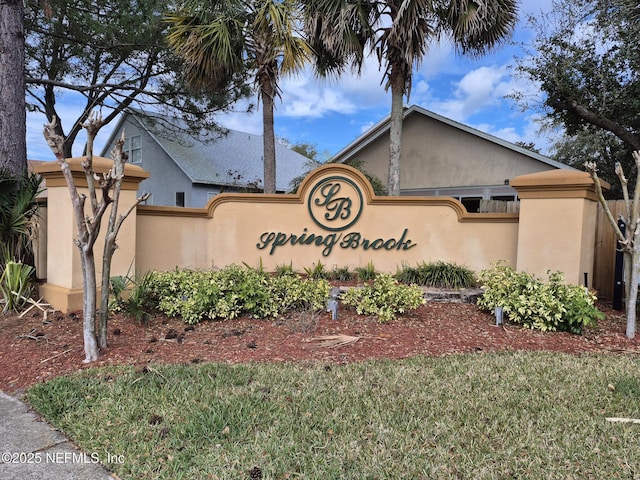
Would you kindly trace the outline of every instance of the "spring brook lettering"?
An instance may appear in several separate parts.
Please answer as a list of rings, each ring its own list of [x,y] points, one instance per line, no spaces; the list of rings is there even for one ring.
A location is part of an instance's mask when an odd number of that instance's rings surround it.
[[[406,227],[398,239],[394,238],[382,239],[384,238],[368,239],[363,237],[359,232],[341,233],[332,233],[321,235],[309,232],[307,228],[304,228],[302,233],[298,235],[292,233],[276,232],[265,232],[260,237],[260,241],[255,246],[261,250],[269,249],[269,254],[272,255],[278,247],[286,245],[309,245],[324,246],[322,253],[323,256],[329,256],[336,245],[344,249],[356,249],[361,248],[364,250],[407,250],[417,245],[407,238],[408,230]]]

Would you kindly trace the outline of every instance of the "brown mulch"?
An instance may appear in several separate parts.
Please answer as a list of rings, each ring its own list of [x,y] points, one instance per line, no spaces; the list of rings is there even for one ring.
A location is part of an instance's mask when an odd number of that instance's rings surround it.
[[[514,325],[495,326],[495,319],[491,314],[479,311],[475,305],[433,302],[388,324],[379,324],[374,317],[359,316],[352,310],[341,307],[338,320],[332,320],[330,313],[312,314],[307,311],[272,320],[258,320],[243,318],[221,322],[209,321],[191,327],[176,319],[155,316],[147,325],[140,325],[133,319],[118,315],[109,322],[109,346],[91,366],[162,363],[239,362],[272,362],[313,361],[347,363],[380,358],[396,359],[419,355],[435,356],[502,351],[554,351],[572,353],[599,352],[618,352],[640,354],[640,341],[625,339],[625,318],[623,312],[613,311],[608,304],[599,304],[607,318],[581,335],[559,332],[542,332],[523,329]],[[0,390],[15,395],[33,384],[85,368],[84,360],[81,312],[68,314],[52,313],[44,323],[42,312],[34,311],[21,318],[15,315],[0,315]],[[359,337],[357,341],[339,347],[324,346],[312,339],[323,335],[343,334]]]

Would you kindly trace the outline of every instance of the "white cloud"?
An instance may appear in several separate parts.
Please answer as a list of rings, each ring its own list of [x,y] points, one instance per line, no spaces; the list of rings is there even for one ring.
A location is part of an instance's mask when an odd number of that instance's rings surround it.
[[[364,133],[374,126],[376,124],[373,122],[366,122],[360,126],[360,133]]]
[[[453,100],[449,102],[444,102],[441,108],[447,109],[447,103],[451,103],[451,110],[455,115],[456,120],[463,121],[478,111],[487,107],[494,106],[502,101],[506,88],[505,84],[510,79],[506,78],[506,70],[502,67],[491,67],[483,66],[466,74],[457,84],[457,87],[453,95]]]

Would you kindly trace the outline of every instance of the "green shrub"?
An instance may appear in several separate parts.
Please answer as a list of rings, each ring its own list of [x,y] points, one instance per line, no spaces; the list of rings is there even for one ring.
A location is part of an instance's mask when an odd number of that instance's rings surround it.
[[[343,297],[343,304],[355,307],[358,314],[366,314],[377,315],[379,322],[388,322],[396,318],[397,314],[416,308],[426,303],[423,290],[415,285],[400,285],[392,275],[382,273],[377,275],[371,285],[367,285],[361,288],[354,288],[347,291]]]
[[[281,277],[274,277],[271,282],[271,287],[273,296],[281,312],[292,310],[300,311],[305,310],[324,310],[330,287],[328,281],[324,279],[315,279],[311,278],[303,279],[297,275],[289,275]]]
[[[398,282],[405,284],[420,284],[420,279],[417,267],[411,267],[407,262],[403,262],[401,268],[398,268],[395,277]]]
[[[287,275],[294,275],[295,273],[293,269],[291,262],[290,264],[288,264],[276,265],[274,273],[277,277],[279,277]]]
[[[549,273],[549,280],[547,284],[535,276],[525,272],[518,272],[503,264],[497,264],[491,269],[480,272],[479,276],[485,292],[478,300],[478,307],[491,311],[500,305],[508,319],[525,327],[545,331],[567,331],[578,334],[582,333],[584,327],[594,324],[605,316],[595,306],[596,296],[583,287],[567,284],[561,272]]]
[[[135,318],[138,323],[148,324],[154,305],[152,300],[151,287],[154,277],[154,272],[148,272],[140,278],[136,280],[128,276],[115,276],[110,279],[112,297],[109,303],[109,312],[123,312],[127,315]]]
[[[439,262],[427,263],[423,262],[414,267],[412,267],[405,263],[401,266],[403,267],[397,271],[396,276],[399,282],[409,284],[414,283],[420,285],[439,288],[470,288],[476,285],[475,275],[473,271],[465,267],[452,263],[437,261]]]
[[[305,280],[294,273],[271,277],[262,270],[232,265],[217,271],[176,270],[171,272],[155,273],[150,280],[150,295],[159,311],[167,315],[182,317],[185,322],[192,324],[207,319],[230,319],[245,315],[260,319],[274,317],[288,309],[323,309],[330,287],[326,280],[309,278]]]

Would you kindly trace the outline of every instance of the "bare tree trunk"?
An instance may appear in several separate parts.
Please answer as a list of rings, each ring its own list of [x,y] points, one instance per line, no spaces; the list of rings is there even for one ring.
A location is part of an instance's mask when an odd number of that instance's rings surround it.
[[[626,337],[632,340],[635,336],[636,330],[636,310],[640,271],[640,254],[639,250],[640,246],[636,247],[631,255],[631,263],[628,293],[626,299]]]
[[[263,116],[263,123],[264,173],[264,193],[276,193],[276,157],[275,144],[274,121],[274,96],[275,92],[272,87],[270,92],[263,92],[262,96]]]
[[[92,246],[85,246],[80,249],[83,274],[83,281],[84,285],[83,294],[83,333],[85,357],[83,363],[88,363],[98,360],[99,353],[95,325],[96,318],[95,314],[96,310],[96,281],[95,260]]]
[[[77,228],[77,238],[75,243],[79,247],[83,274],[83,334],[85,353],[85,363],[96,361],[99,355],[95,328],[97,288],[96,278],[95,261],[93,250],[100,228],[101,219],[108,205],[108,197],[103,198],[99,205],[95,198],[95,190],[93,184],[93,175],[88,173],[91,169],[91,157],[88,157],[83,165],[89,186],[91,215],[85,215],[85,203],[86,197],[78,192],[74,179],[64,154],[64,138],[55,132],[56,119],[54,118],[50,124],[45,125],[44,135],[47,142],[55,155],[68,187],[74,211]]]
[[[124,221],[137,206],[148,198],[150,194],[145,194],[138,198],[128,209],[124,214],[118,216],[119,203],[126,158],[123,148],[124,144],[124,131],[122,135],[117,141],[112,153],[114,164],[111,174],[113,181],[113,198],[111,202],[111,210],[105,238],[103,254],[103,267],[101,285],[102,286],[100,308],[98,316],[98,345],[104,349],[107,345],[108,306],[109,300],[110,278],[111,265],[113,256],[117,248],[117,236]]]
[[[24,70],[24,50],[25,44],[23,22],[24,11],[23,0],[0,0],[0,167],[5,169],[14,175],[22,175],[27,173],[25,87]]]
[[[626,334],[627,339],[634,339],[636,332],[636,310],[640,271],[640,175],[637,176],[633,200],[629,198],[628,182],[619,163],[616,164],[615,170],[620,180],[626,207],[626,217],[627,229],[623,235],[604,197],[601,186],[600,180],[597,175],[597,167],[595,162],[586,162],[585,167],[590,174],[594,182],[596,193],[600,203],[621,247],[623,253],[625,284]],[[640,168],[640,150],[632,153],[637,168]]]
[[[113,234],[110,227],[106,233],[103,257],[102,268],[100,309],[98,311],[98,319],[97,323],[98,335],[98,345],[102,348],[107,348],[107,333],[109,310],[110,276],[111,261],[116,248],[116,241],[115,243],[116,234]],[[115,211],[115,204],[112,208],[112,212]],[[109,222],[111,228],[111,219]]]
[[[392,70],[391,79],[392,102],[390,118],[390,151],[388,175],[387,187],[388,195],[393,196],[400,196],[400,167],[402,134],[403,114],[404,82],[401,76],[395,74]]]

